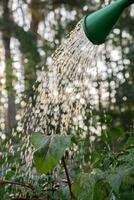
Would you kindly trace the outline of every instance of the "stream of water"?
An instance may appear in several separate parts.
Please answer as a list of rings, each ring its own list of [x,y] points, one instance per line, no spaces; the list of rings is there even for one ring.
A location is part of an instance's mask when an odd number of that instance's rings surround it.
[[[66,134],[71,127],[78,126],[86,130],[85,124],[84,124],[86,108],[90,100],[91,93],[92,79],[93,79],[91,71],[95,67],[96,63],[97,47],[90,43],[86,37],[82,27],[82,21],[80,21],[75,28],[70,34],[63,42],[62,44],[48,60],[48,69],[42,72],[38,78],[40,82],[39,86],[35,89],[36,93],[35,94],[36,104],[33,108],[30,103],[23,119],[23,124],[21,121],[18,125],[19,132],[13,132],[13,137],[16,137],[16,133],[21,142],[21,146],[17,147],[16,151],[20,154],[22,167],[25,172],[25,176],[32,176],[32,171],[31,169],[32,165],[32,161],[31,157],[32,153],[32,149],[29,140],[29,138],[32,132],[40,132],[44,134]],[[14,154],[13,146],[11,144],[11,140],[7,145],[11,154]],[[21,169],[20,164],[14,161],[14,165],[18,166],[17,174]],[[4,161],[8,164],[6,157]],[[3,169],[5,169],[5,162],[3,165]]]

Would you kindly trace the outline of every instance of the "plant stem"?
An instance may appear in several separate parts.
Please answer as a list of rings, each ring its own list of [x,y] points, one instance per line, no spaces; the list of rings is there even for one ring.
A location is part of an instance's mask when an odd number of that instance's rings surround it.
[[[61,160],[62,160],[62,162],[65,172],[67,180],[67,183],[69,188],[71,199],[74,199],[74,196],[71,190],[71,182],[68,170],[65,160],[64,155]]]
[[[28,188],[32,190],[34,190],[33,186],[29,184],[24,184],[12,181],[5,180],[1,180],[0,178],[0,185],[8,184],[15,185],[23,187]]]

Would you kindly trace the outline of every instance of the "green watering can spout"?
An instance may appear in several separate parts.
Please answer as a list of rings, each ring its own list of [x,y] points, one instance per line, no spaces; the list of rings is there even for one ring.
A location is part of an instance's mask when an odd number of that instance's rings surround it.
[[[95,12],[84,17],[83,24],[84,31],[88,39],[94,44],[100,45],[101,44],[105,42],[106,38],[109,34],[116,23],[118,19],[126,7],[127,7],[134,3],[134,0],[116,0],[109,5]]]

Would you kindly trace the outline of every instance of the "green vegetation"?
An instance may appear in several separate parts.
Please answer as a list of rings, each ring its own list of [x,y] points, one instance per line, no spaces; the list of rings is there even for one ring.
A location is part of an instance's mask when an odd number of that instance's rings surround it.
[[[66,150],[66,154],[64,153],[65,149],[69,148],[70,144],[70,135],[64,136],[45,136],[42,134],[33,134],[32,139],[33,143],[36,148],[34,155],[34,161],[37,171],[42,174],[47,174],[53,170],[54,170],[58,163],[63,162],[63,157],[66,161],[65,164],[68,169],[68,171],[73,172],[71,184],[71,192],[69,198],[69,191],[64,199],[93,200],[99,199],[100,200],[107,199],[109,200],[113,198],[117,199],[121,199],[125,200],[130,198],[134,194],[133,190],[134,160],[134,138],[130,136],[126,136],[125,132],[118,128],[111,129],[112,137],[111,139],[110,130],[109,133],[104,132],[100,137],[96,137],[96,140],[91,144],[92,148],[91,148],[88,162],[81,168],[79,164],[77,167],[77,172],[73,169],[75,165],[76,160],[73,161],[71,166],[68,161],[69,157],[67,153],[71,150]],[[77,143],[78,147],[80,144],[78,143],[83,143],[85,141],[77,141],[78,136],[77,133],[72,138],[72,145]],[[65,185],[62,189],[64,193],[67,189]],[[70,186],[70,182],[67,182],[69,188]],[[58,194],[58,189],[54,192]],[[83,151],[85,150],[83,145]],[[75,157],[75,151],[73,156]],[[116,142],[116,147],[114,146]]]

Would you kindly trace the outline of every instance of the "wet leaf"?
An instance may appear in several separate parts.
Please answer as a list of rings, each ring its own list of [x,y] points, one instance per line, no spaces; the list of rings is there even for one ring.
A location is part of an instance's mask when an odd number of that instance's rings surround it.
[[[101,170],[97,169],[94,169],[91,174],[87,173],[83,173],[78,176],[77,177],[74,181],[72,185],[72,191],[77,199],[78,200],[93,200],[94,198],[94,192],[95,186],[98,180],[102,179],[103,178],[103,174]]]
[[[123,181],[127,176],[131,175],[131,174],[134,169],[133,167],[126,166],[124,167],[119,167],[114,170],[114,168],[107,177],[107,180],[111,187],[113,192],[115,192],[117,194],[119,191],[119,189]]]
[[[69,135],[61,135],[63,136],[58,135],[48,136],[44,136],[43,134],[39,134],[35,133],[34,135],[33,133],[32,139],[31,139],[34,146],[35,146],[36,150],[33,157],[36,169],[38,173],[42,174],[46,174],[56,166],[62,157],[66,148],[68,148],[71,144],[71,136]]]

